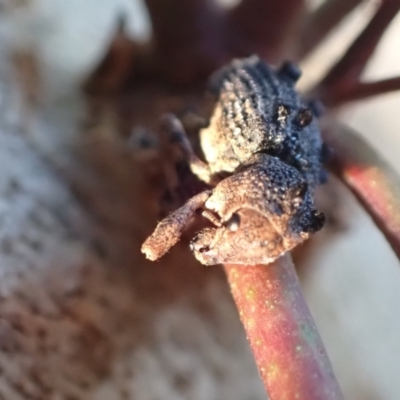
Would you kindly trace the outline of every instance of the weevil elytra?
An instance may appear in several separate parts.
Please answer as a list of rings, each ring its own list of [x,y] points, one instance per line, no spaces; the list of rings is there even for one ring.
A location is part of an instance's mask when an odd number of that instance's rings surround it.
[[[296,246],[321,229],[324,223],[324,216],[315,209],[313,196],[316,186],[325,180],[325,172],[322,166],[323,145],[316,119],[319,115],[318,106],[307,102],[296,92],[294,85],[300,76],[299,68],[287,61],[278,69],[272,68],[255,56],[246,59],[236,60],[213,75],[209,82],[209,89],[215,96],[216,102],[208,125],[200,130],[200,141],[206,163],[195,155],[180,121],[173,115],[164,116],[164,128],[173,133],[174,139],[184,154],[193,173],[203,181],[213,186],[213,189],[201,192],[159,223],[155,231],[143,244],[142,251],[151,260],[157,259],[167,252],[178,240],[189,222],[194,218],[208,218],[213,226],[202,230],[192,239],[190,247],[196,258],[205,265],[224,263],[253,265],[269,263]]]

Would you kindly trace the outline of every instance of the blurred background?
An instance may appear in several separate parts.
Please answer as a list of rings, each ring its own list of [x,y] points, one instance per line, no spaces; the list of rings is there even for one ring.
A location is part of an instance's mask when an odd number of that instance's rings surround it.
[[[120,16],[125,16],[125,35],[142,43],[148,41],[151,35],[151,23],[144,4],[138,0],[0,0],[0,130],[15,130],[42,159],[55,161],[55,171],[69,169],[79,175],[79,166],[71,166],[71,159],[66,155],[65,144],[71,143],[80,130],[88,112],[88,105],[80,89],[105,56],[115,36]],[[342,223],[337,232],[317,238],[311,257],[299,266],[302,285],[346,399],[398,399],[400,395],[400,322],[398,311],[400,304],[400,273],[399,262],[370,218],[346,189],[339,185],[334,189],[340,205],[333,202],[332,207],[341,207]],[[220,302],[213,323],[219,325],[217,339],[207,326],[207,322],[191,312],[184,299],[159,309],[152,322],[153,338],[150,344],[129,346],[129,352],[115,360],[111,380],[109,371],[88,389],[78,389],[72,398],[195,399],[260,399],[265,397],[242,333],[239,338],[234,337],[229,327],[238,327],[234,309],[227,298],[217,297],[219,285],[206,288]],[[400,173],[400,93],[395,93],[349,105],[338,111],[338,118],[356,130],[383,155],[396,170]],[[315,82],[343,52],[365,25],[377,7],[377,1],[363,1],[302,64],[303,75],[299,85],[304,90]],[[400,70],[400,14],[387,30],[364,75],[363,80],[374,80],[398,75]],[[23,153],[13,152],[13,145],[4,144],[1,159],[3,175],[16,173],[34,193],[49,185],[42,195],[47,198],[66,197],[41,178],[40,168],[30,166]],[[2,269],[3,297],[14,290],[15,259],[8,268],[8,260],[4,259]],[[5,399],[31,399],[12,386],[6,390],[8,378],[0,382]],[[53,260],[64,253],[79,259],[82,250],[77,244],[69,244],[66,250],[57,250]],[[129,363],[134,377],[127,377],[117,371]],[[168,379],[169,369],[180,371],[186,378]],[[63,208],[71,200],[55,201],[55,207]],[[219,360],[211,362],[206,354],[218,354]],[[114,118],[112,113],[101,122],[107,125]],[[226,367],[222,381],[214,378]],[[125,297],[129,301],[139,295],[138,291]],[[13,205],[23,210],[27,205],[22,202]],[[75,262],[69,260],[64,269],[67,277],[69,265]],[[317,7],[320,2],[312,1],[308,7]],[[232,7],[232,1],[225,0],[223,5]],[[82,221],[80,215],[70,217]],[[223,352],[219,342],[225,342]],[[219,368],[210,369],[214,362]],[[123,392],[114,388],[124,386]],[[89,173],[84,179],[92,179]]]

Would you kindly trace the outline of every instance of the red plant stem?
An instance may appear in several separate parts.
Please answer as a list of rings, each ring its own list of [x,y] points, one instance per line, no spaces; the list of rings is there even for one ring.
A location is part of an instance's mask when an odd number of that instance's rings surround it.
[[[363,1],[361,0],[329,0],[324,3],[306,19],[303,30],[301,40],[301,56],[304,56],[315,48],[338,23],[357,6]]]
[[[257,52],[261,57],[271,61],[281,61],[286,51],[288,44],[300,28],[300,23],[305,11],[305,0],[244,0],[229,13],[229,19],[238,32],[244,37],[247,55],[249,51]],[[237,40],[236,35],[233,39]]]
[[[390,23],[396,15],[400,8],[400,0],[384,0],[378,10],[367,26],[349,48],[345,54],[337,64],[333,67],[320,84],[318,90],[322,91],[335,90],[339,91],[354,86],[357,82],[368,61],[385,31]]]
[[[324,138],[328,145],[332,147],[334,154],[331,166],[334,171],[353,192],[373,219],[388,241],[396,255],[400,258],[400,178],[384,160],[354,132],[348,128],[330,122],[329,129],[324,130]]]
[[[266,388],[270,400],[329,400],[344,399],[342,395],[318,332],[302,293],[298,279],[290,256],[286,255],[269,265],[251,266],[225,265],[225,269],[233,296],[237,306],[261,376]]]
[[[220,66],[225,53],[224,42],[225,16],[213,1],[207,0],[144,0],[150,15],[153,29],[154,55],[158,57],[157,63],[161,69],[161,76],[168,77],[173,83],[187,84],[195,82],[200,78],[204,78]]]
[[[334,107],[342,105],[346,103],[371,97],[387,93],[393,91],[400,90],[400,77],[394,77],[375,82],[365,83],[360,83],[356,85],[352,88],[347,91],[340,93],[326,93],[326,97],[321,99],[326,106]]]
[[[119,19],[117,29],[111,42],[108,50],[104,57],[100,62],[87,81],[84,85],[84,89],[90,92],[111,92],[120,89],[129,75],[134,63],[135,58],[139,52],[139,45],[130,38],[126,32],[126,23],[125,16],[121,15]]]
[[[209,23],[214,22],[214,18],[220,16],[217,12],[215,5],[209,0],[171,0],[167,1],[153,0],[145,0],[146,5],[150,15],[153,26],[153,32],[158,50],[163,52],[172,51],[178,54],[182,45],[185,49],[194,45],[205,36],[209,34],[206,29]]]

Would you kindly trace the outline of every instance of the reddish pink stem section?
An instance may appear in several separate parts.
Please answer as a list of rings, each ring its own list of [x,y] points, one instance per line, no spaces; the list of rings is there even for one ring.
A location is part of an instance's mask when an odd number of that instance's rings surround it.
[[[354,132],[350,129],[331,122],[329,128],[324,130],[324,140],[332,147],[334,154],[332,166],[338,175],[357,197],[371,216],[390,244],[396,254],[400,259],[400,178],[395,172],[375,151]]]
[[[280,258],[274,263],[264,266],[248,266],[224,265],[227,274],[233,296],[239,311],[240,317],[244,325],[260,374],[268,393],[270,400],[335,400],[343,398],[325,350],[301,290],[297,275],[289,255]]]
[[[364,83],[359,83],[345,91],[337,93],[331,92],[329,96],[325,98],[324,105],[327,106],[334,107],[342,105],[348,102],[355,101],[368,98],[369,97],[380,95],[394,91],[400,90],[400,77],[395,77],[386,79],[380,81]]]
[[[329,97],[331,91],[336,92],[347,89],[357,83],[361,74],[364,70],[367,63],[387,28],[400,9],[400,2],[397,0],[384,0],[381,4],[376,13],[367,26],[349,48],[345,54],[326,76],[320,84],[321,95]]]

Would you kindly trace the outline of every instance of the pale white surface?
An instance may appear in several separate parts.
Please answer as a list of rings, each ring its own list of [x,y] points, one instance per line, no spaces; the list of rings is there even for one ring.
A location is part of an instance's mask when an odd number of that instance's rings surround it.
[[[36,0],[29,2],[29,6],[11,10],[3,16],[0,13],[0,34],[8,38],[8,43],[15,49],[32,49],[38,54],[44,78],[45,89],[49,96],[61,97],[75,88],[91,71],[102,56],[116,26],[118,16],[122,14],[126,17],[127,25],[127,32],[139,40],[144,40],[148,39],[150,32],[148,17],[141,2],[128,0],[67,0]]]

